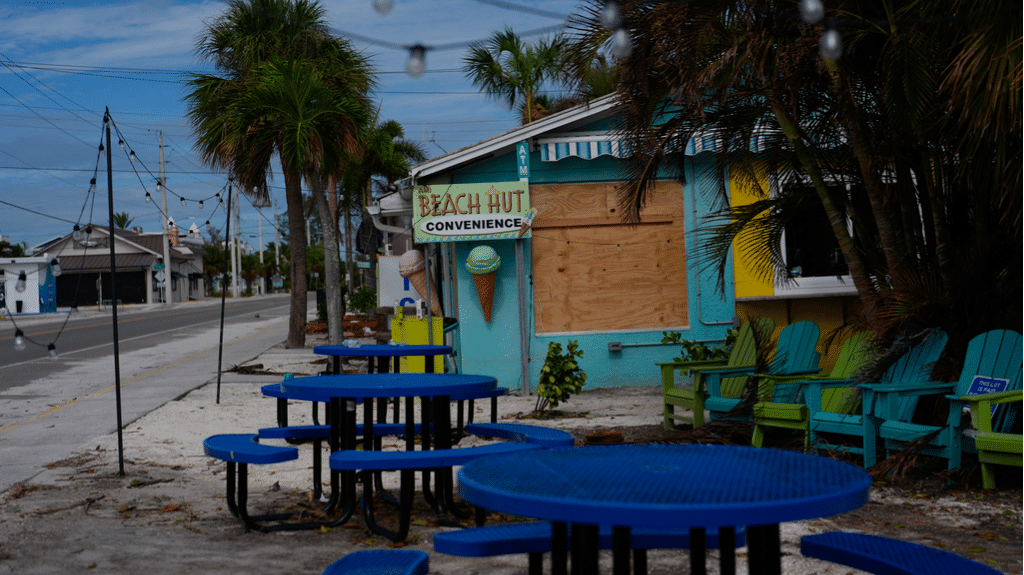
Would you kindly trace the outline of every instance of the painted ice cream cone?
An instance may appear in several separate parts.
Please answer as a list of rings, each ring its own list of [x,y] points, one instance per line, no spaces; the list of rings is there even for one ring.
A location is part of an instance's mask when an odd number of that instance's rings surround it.
[[[489,246],[483,245],[475,248],[470,252],[466,262],[466,268],[473,276],[479,298],[486,322],[490,322],[492,315],[494,290],[496,281],[496,272],[500,265],[500,258],[494,249]]]
[[[521,237],[532,227],[532,223],[535,217],[536,213],[536,208],[531,208],[527,213],[522,220],[521,227],[518,233],[517,237]]]
[[[402,277],[407,278],[419,294],[425,298],[429,281],[425,264],[425,259],[422,251],[415,249],[406,252],[399,258],[399,273]],[[434,316],[443,316],[442,310],[436,288],[430,291],[430,307]]]

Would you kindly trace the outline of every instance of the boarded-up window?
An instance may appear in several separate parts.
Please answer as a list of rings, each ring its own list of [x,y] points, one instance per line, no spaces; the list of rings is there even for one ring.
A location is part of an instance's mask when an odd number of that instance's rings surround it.
[[[634,227],[621,224],[617,204],[615,184],[531,185],[531,205],[538,209],[533,228],[532,253],[536,333],[549,333],[679,328],[688,325],[683,203],[681,185],[677,182],[659,182],[642,215],[643,223]]]

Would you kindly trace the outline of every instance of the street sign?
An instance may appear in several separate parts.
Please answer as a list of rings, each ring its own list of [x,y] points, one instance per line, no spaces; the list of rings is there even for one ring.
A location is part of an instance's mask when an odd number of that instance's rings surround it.
[[[161,263],[157,263],[159,264],[154,265],[154,270],[162,270],[166,268],[165,264]]]
[[[162,287],[162,285],[166,277],[166,275],[164,271],[157,271],[155,275],[155,277]]]

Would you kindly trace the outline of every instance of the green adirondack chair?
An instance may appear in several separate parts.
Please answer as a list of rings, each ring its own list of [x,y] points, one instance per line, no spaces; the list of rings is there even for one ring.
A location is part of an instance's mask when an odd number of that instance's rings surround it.
[[[929,437],[927,444],[919,447],[919,453],[947,459],[949,469],[960,468],[963,451],[975,453],[975,438],[962,425],[964,408],[968,405],[960,398],[981,393],[1020,390],[1022,382],[1022,359],[1024,340],[1019,333],[1009,330],[992,330],[976,336],[969,342],[961,375],[957,382],[918,382],[912,385],[901,382],[863,385],[865,446],[870,435],[872,440],[881,439],[887,454],[894,452],[913,442]],[[904,404],[925,395],[945,394],[950,403],[949,412],[945,425],[925,425],[912,422],[913,410],[904,409]],[[1009,405],[997,411],[994,423],[996,432],[1006,432],[1012,422],[1015,405]],[[875,465],[875,452],[864,453],[865,467]]]
[[[1021,402],[1024,398],[1024,391],[1019,390],[968,396],[961,396],[961,400],[970,406],[972,421],[977,432],[974,438],[979,461],[981,465],[983,485],[984,489],[995,489],[994,471],[992,465],[1010,465],[1022,468],[1022,447],[1024,439],[1019,431],[1015,433],[1011,431],[1013,418],[1011,410],[1004,409],[994,409],[997,405]],[[997,414],[996,424],[1002,425],[1006,432],[994,431],[993,413]]]
[[[695,372],[693,376],[694,384],[691,389],[675,385],[675,374],[689,375],[693,369],[708,367],[742,367],[749,368],[756,365],[756,349],[753,329],[749,322],[741,326],[736,341],[728,359],[723,361],[682,361],[657,363],[661,371],[664,400],[664,425],[666,429],[675,429],[675,420],[692,421],[694,428],[704,425],[704,405],[706,393],[698,381],[699,377]],[[770,333],[774,328],[774,320],[766,317],[757,320],[761,333]],[[674,412],[674,407],[683,407],[692,410],[692,418]]]
[[[766,373],[785,376],[794,375],[808,376],[820,371],[818,364],[821,355],[815,349],[821,331],[814,322],[801,321],[786,326],[780,334],[774,358]],[[757,374],[756,366],[747,367],[696,368],[695,385],[703,384],[706,390],[705,408],[709,411],[710,419],[718,419],[724,417],[741,403],[743,392],[749,378]],[[774,398],[778,401],[788,401],[787,390],[780,389],[784,394]]]
[[[811,449],[831,449],[853,453],[862,453],[866,450],[874,451],[874,437],[863,443],[864,433],[863,415],[846,410],[829,411],[823,401],[825,389],[857,388],[856,383],[852,379],[842,380],[810,380],[804,383],[805,403],[808,409],[810,444]],[[949,337],[943,332],[939,331],[934,333],[924,341],[911,349],[886,370],[881,379],[883,384],[900,384],[908,387],[928,380],[932,364],[939,358]],[[824,432],[862,439],[861,447],[830,443]],[[906,397],[900,406],[904,412],[912,414],[917,405],[917,397]],[[859,396],[861,392],[858,387],[856,392]]]
[[[846,340],[831,372],[827,375],[807,376],[794,375],[786,376],[772,374],[761,376],[759,384],[759,400],[753,407],[754,430],[751,444],[757,447],[763,446],[765,427],[803,430],[806,451],[810,446],[809,412],[804,400],[804,388],[808,380],[831,381],[848,379],[870,359],[874,332],[859,332]],[[860,394],[854,386],[822,389],[821,405],[824,410],[836,413],[855,413],[860,407]],[[780,386],[785,388],[785,393],[776,393]],[[777,401],[778,397],[784,397],[786,401]]]

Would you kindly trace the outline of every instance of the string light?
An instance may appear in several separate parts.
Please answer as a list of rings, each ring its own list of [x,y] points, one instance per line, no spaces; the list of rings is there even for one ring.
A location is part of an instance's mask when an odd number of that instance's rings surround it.
[[[162,192],[163,184],[162,186],[162,181],[159,179],[157,179],[156,188],[157,192]]]
[[[136,153],[132,150],[129,155],[129,158],[130,162],[134,164],[134,163],[137,159]]]
[[[54,359],[58,357],[58,353],[56,349],[56,347],[54,343],[50,343],[47,347],[50,357]]]
[[[200,199],[198,205],[199,209],[204,209],[204,201]]]
[[[394,0],[373,0],[373,7],[376,12],[382,15],[388,14],[393,8],[394,4]]]
[[[815,24],[821,21],[824,16],[824,8],[821,0],[801,0],[799,7],[801,16],[805,23],[810,24]]]
[[[14,349],[17,351],[24,351],[26,347],[23,330],[17,328],[16,330],[14,341]]]
[[[98,149],[100,159],[101,158],[103,158],[105,153],[105,148],[103,144],[101,142]]]
[[[621,14],[618,3],[613,0],[606,2],[606,3],[601,15],[601,23],[610,30],[615,30],[621,26]]]
[[[89,193],[94,193],[96,190],[96,178],[92,178],[90,181]]]
[[[26,289],[26,282],[27,278],[26,274],[24,270],[19,272],[19,275],[15,285],[16,292],[23,293]]]
[[[618,60],[623,60],[629,56],[632,50],[632,42],[628,31],[624,28],[620,27],[613,32],[613,38],[612,55]]]
[[[840,58],[842,54],[842,41],[839,33],[835,28],[830,28],[822,34],[819,48],[820,54],[825,60],[836,60]]]
[[[182,208],[187,207],[186,199],[183,197],[181,197],[180,200],[181,206],[184,207]]]
[[[418,44],[410,47],[410,55],[406,65],[406,70],[409,75],[414,77],[418,77],[422,75],[426,68],[426,64],[425,60],[426,50],[424,46]]]
[[[119,141],[118,143],[121,150],[124,151],[126,150],[125,141],[124,143],[123,139],[119,139]]]
[[[57,258],[53,258],[50,262],[51,272],[54,277],[59,277],[63,271]]]
[[[148,204],[150,204],[152,200],[151,194],[147,191],[145,195],[145,202]]]

